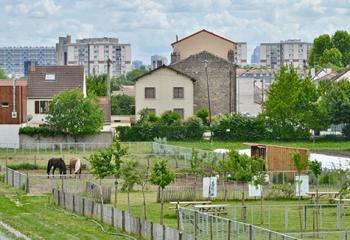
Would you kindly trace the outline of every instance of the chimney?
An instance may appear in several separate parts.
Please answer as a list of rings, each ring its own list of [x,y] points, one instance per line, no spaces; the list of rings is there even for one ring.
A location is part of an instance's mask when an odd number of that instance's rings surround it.
[[[178,40],[178,35],[176,35],[176,43]]]

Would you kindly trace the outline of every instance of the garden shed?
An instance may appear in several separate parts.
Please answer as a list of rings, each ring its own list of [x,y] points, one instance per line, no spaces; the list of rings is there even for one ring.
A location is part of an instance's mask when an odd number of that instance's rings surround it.
[[[261,158],[265,160],[265,170],[268,171],[282,172],[283,171],[296,171],[292,157],[292,154],[296,152],[300,153],[301,159],[307,161],[309,156],[309,150],[305,148],[301,148],[281,146],[263,144],[255,143],[244,143],[245,145],[250,146],[251,152],[251,157],[254,159]]]

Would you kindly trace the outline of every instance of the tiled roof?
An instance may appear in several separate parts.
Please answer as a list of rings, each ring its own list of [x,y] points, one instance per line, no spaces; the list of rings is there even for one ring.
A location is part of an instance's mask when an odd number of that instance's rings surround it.
[[[29,71],[28,82],[28,98],[51,98],[55,95],[61,92],[69,89],[73,89],[77,88],[83,91],[84,83],[84,66],[36,66],[34,71]],[[47,74],[54,74],[54,80],[45,80]]]
[[[190,35],[179,40],[172,43],[171,42],[171,46],[172,46],[180,42],[190,38],[193,37],[193,36],[198,34],[204,32],[208,33],[214,36],[222,39],[233,44],[237,44],[238,43],[234,42],[233,41],[218,35],[205,29],[203,29],[201,30],[196,32]]]

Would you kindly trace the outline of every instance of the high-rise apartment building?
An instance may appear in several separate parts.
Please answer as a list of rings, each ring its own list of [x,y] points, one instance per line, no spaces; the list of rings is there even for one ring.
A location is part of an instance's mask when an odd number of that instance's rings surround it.
[[[253,53],[251,57],[251,64],[254,65],[259,65],[260,63],[260,46],[256,46],[253,51]]]
[[[292,64],[296,68],[303,68],[307,62],[307,61],[312,45],[311,43],[303,42],[299,39],[291,39],[293,40],[282,41],[279,43],[261,43],[260,48],[260,66],[266,66],[273,69],[278,69],[284,65],[288,65]]]
[[[151,70],[155,69],[162,66],[163,65],[167,65],[168,61],[167,63],[167,58],[163,56],[158,55],[155,55],[151,56]]]
[[[39,65],[56,65],[56,56],[54,47],[0,47],[0,68],[4,70],[6,74],[10,76],[14,76],[19,78],[27,75],[29,66],[31,62],[35,63]]]
[[[107,63],[109,58],[111,61],[110,72],[111,76],[118,76],[132,70],[131,55],[131,45],[119,43],[119,38],[95,38],[77,39],[75,43],[72,43],[70,36],[65,37],[60,37],[57,45],[56,43],[56,50],[58,62],[59,65],[83,65],[84,67],[85,74],[107,74]]]
[[[236,64],[240,66],[244,66],[247,65],[247,43],[245,42],[237,42],[236,48],[235,52]]]

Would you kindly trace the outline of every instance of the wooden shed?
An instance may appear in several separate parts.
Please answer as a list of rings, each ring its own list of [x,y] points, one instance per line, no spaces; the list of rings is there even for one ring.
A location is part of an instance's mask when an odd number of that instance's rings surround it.
[[[296,152],[300,153],[301,159],[307,161],[309,156],[309,150],[305,148],[300,148],[281,146],[263,144],[251,143],[245,143],[245,145],[250,146],[251,152],[251,156],[253,159],[262,158],[265,160],[265,165],[266,171],[275,171],[279,172],[286,171],[296,171],[292,157],[292,154]]]

